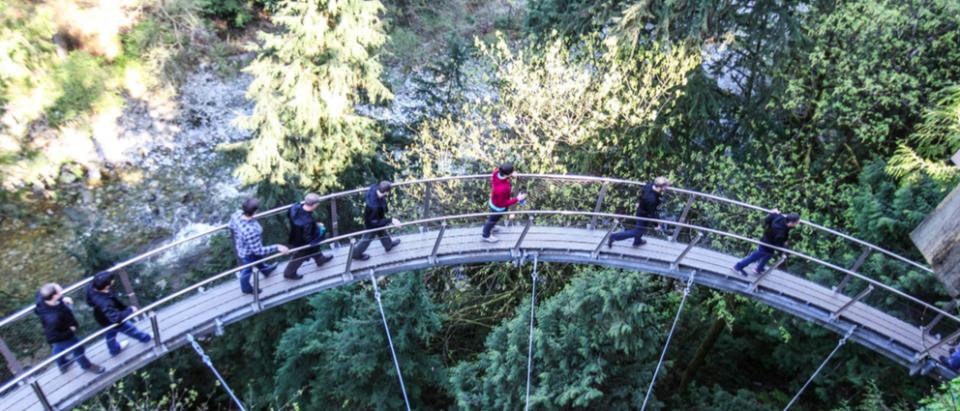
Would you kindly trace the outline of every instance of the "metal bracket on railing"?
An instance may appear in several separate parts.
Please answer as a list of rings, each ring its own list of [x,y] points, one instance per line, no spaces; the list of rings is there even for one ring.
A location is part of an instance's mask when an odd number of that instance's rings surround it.
[[[219,337],[224,335],[224,325],[222,321],[221,317],[216,317],[214,320],[214,335]]]
[[[607,243],[609,237],[618,226],[620,221],[614,218],[611,223],[610,227],[600,241],[591,254],[591,259],[596,259],[599,257],[600,251],[604,244]]]
[[[863,251],[849,270],[849,271],[856,272],[865,262],[874,249],[868,247]],[[845,274],[844,278],[841,281],[837,286],[833,287],[834,294],[838,294],[842,293],[844,289],[849,282],[852,277],[850,274]]]
[[[696,245],[704,236],[703,232],[697,231],[697,235],[695,237],[684,249],[676,258],[670,265],[670,269],[677,270],[681,261]]]
[[[429,208],[431,200],[432,190],[432,183],[426,183],[426,187],[423,200],[421,212],[421,219],[427,219],[429,215]],[[427,227],[426,222],[420,225],[419,230],[421,233],[425,231]]]
[[[686,203],[682,211],[678,221],[680,223],[685,223],[689,212],[696,198],[695,194],[689,194]],[[679,235],[680,231],[680,226],[674,226],[674,230],[669,239],[670,242],[675,242]]]
[[[165,351],[165,348],[162,342],[162,339],[158,322],[156,312],[150,311],[148,315],[149,317],[153,334],[154,348],[161,352]]]
[[[922,330],[928,333],[944,318],[944,314],[938,313],[932,321],[926,325],[921,327]],[[957,304],[957,300],[952,300],[944,307],[944,311],[950,311],[956,308]]]
[[[5,360],[8,368],[14,376],[21,373],[24,370],[22,365],[16,357],[9,347],[1,337],[0,340],[0,352]]]
[[[599,213],[601,209],[604,198],[608,189],[609,183],[607,182],[603,182],[596,202],[594,213]],[[595,215],[591,217],[591,221],[588,226],[588,229],[593,230],[596,226],[597,218],[599,218]]]
[[[40,386],[38,381],[34,380],[30,385],[45,411],[55,411],[55,408],[51,404]]]
[[[752,282],[748,288],[748,292],[752,292],[756,290],[759,284],[768,274],[772,272],[778,268],[784,263],[787,258],[787,254],[783,254],[774,264],[763,272],[758,275],[756,279]]]
[[[958,330],[953,333],[947,337],[941,339],[936,343],[925,349],[919,353],[914,357],[914,363],[918,362],[922,360],[929,355],[930,352],[949,342],[957,339],[960,335],[960,330]]]
[[[533,220],[533,216],[530,216],[527,221],[519,237],[512,250],[511,255],[519,255],[520,248],[524,239],[528,232],[532,224]]]
[[[354,238],[350,238],[349,248],[346,255],[347,260],[345,264],[345,268],[341,276],[343,282],[346,283],[353,280],[353,276],[351,272],[351,268],[353,259],[353,255],[356,244],[356,240]]]
[[[872,284],[858,294],[830,315],[830,321],[835,321],[841,314],[843,312],[855,303],[859,301],[864,298],[871,293],[874,289]]]
[[[260,297],[260,273],[258,268],[257,271],[250,273],[253,277],[253,289],[254,303],[253,307],[255,312],[260,312],[262,309],[262,305]]]
[[[444,235],[447,225],[446,221],[441,223],[441,226],[429,257],[428,260],[431,264],[436,264],[437,260],[437,256],[438,250]]]
[[[338,216],[336,204],[336,198],[331,198],[330,201],[331,223],[331,227],[332,235],[335,237],[339,235],[339,229]]]
[[[128,274],[125,269],[121,269],[117,271],[122,285],[130,302],[134,306],[141,306],[135,293],[129,278]]]

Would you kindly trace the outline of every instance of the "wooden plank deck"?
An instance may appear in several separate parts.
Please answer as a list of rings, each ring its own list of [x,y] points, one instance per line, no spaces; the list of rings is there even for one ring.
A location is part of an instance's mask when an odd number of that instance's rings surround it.
[[[284,264],[268,278],[261,279],[261,299],[265,309],[325,289],[367,279],[371,269],[381,272],[399,272],[432,265],[427,262],[437,237],[437,230],[396,236],[404,242],[396,249],[386,254],[376,240],[369,249],[370,261],[353,261],[350,275],[344,276],[348,246],[324,251],[335,255],[332,261],[319,268],[310,260],[299,270],[306,278],[297,281],[284,279],[281,274]],[[602,258],[598,260],[589,257],[607,231],[568,227],[532,226],[522,243],[522,250],[571,255],[575,262],[601,264],[617,261],[648,261],[670,264],[682,252],[687,244],[648,237],[648,244],[639,248],[629,247],[630,240],[616,243],[613,248],[601,247]],[[76,366],[63,375],[54,366],[40,373],[36,379],[53,405],[61,409],[71,408],[121,378],[164,354],[165,350],[155,350],[153,343],[142,344],[134,341],[118,356],[110,357],[102,340],[87,347],[87,355],[93,362],[107,367],[108,372],[100,376],[85,373]],[[227,325],[256,313],[252,296],[241,294],[236,280],[232,278],[199,293],[195,293],[157,311],[162,340],[172,349],[183,344],[186,333],[207,332],[218,317]],[[507,260],[524,227],[516,225],[501,228],[498,244],[480,242],[479,227],[447,228],[438,251],[438,265],[453,264],[466,258],[473,262]],[[851,299],[807,279],[776,269],[760,282],[760,287],[832,313]],[[859,301],[842,313],[843,320],[864,327],[914,351],[923,350],[921,329]],[[749,281],[734,273],[730,269],[739,258],[695,246],[680,263],[682,267],[729,278],[732,284],[742,283],[744,290],[732,290],[744,294]],[[0,410],[43,410],[30,385],[21,385],[0,398]],[[150,331],[150,322],[144,319],[135,323],[140,330]],[[933,357],[947,354],[947,347],[939,347]],[[926,346],[937,342],[927,335]]]

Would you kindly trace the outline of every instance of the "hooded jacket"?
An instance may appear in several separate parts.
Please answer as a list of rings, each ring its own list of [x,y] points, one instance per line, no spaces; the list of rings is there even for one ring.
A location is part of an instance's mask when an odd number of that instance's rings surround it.
[[[86,302],[93,308],[95,320],[102,326],[108,326],[117,323],[119,323],[133,312],[133,310],[120,301],[116,294],[112,289],[107,293],[96,291],[91,284],[86,290]]]
[[[298,202],[291,206],[288,213],[288,219],[290,223],[290,232],[288,242],[292,247],[297,247],[320,242],[322,238],[322,233],[313,217],[312,213],[303,209],[303,202]]]
[[[71,309],[61,299],[57,304],[52,306],[47,304],[39,293],[37,292],[35,312],[39,317],[43,328],[44,335],[48,343],[57,343],[67,341],[75,337],[75,333],[70,327],[78,327],[79,325],[73,314]]]
[[[498,176],[499,172],[499,168],[495,169],[491,177],[491,187],[490,204],[498,209],[504,209],[517,203],[518,199],[510,196],[512,188],[510,178],[502,179]]]
[[[765,230],[761,240],[763,243],[778,247],[784,247],[789,237],[790,227],[787,226],[788,221],[785,215],[781,214],[769,214],[764,221]],[[760,247],[770,251],[775,251],[762,245]]]
[[[386,197],[380,198],[377,193],[380,184],[373,184],[368,190],[365,197],[365,205],[363,218],[364,220],[364,225],[366,229],[371,229],[383,227],[391,223],[392,220],[385,217],[388,210]]]

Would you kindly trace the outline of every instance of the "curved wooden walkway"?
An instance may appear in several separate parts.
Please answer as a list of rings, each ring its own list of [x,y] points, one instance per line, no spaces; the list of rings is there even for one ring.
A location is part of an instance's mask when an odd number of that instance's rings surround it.
[[[604,245],[595,252],[606,234],[605,230],[533,225],[523,239],[521,253],[536,253],[540,261],[598,265],[643,271],[683,280],[696,271],[695,282],[708,287],[749,296],[785,312],[819,324],[842,335],[856,326],[852,339],[903,365],[913,365],[915,356],[926,348],[917,343],[924,339],[922,330],[862,302],[850,303],[835,319],[831,315],[851,302],[851,298],[793,274],[777,270],[772,271],[753,288],[754,277],[744,278],[731,272],[730,268],[739,258],[694,246],[674,265],[688,244],[652,238],[643,247],[631,248],[626,240],[609,249]],[[75,366],[64,375],[52,366],[38,374],[36,380],[55,409],[69,409],[168,352],[186,344],[186,334],[202,335],[215,332],[218,328],[256,314],[259,310],[252,296],[241,294],[236,279],[188,296],[157,311],[161,345],[132,342],[119,356],[110,358],[102,341],[88,346],[87,355],[93,362],[104,365],[108,371],[99,376],[84,372]],[[513,248],[522,234],[523,226],[501,227],[500,243],[492,244],[479,241],[479,227],[447,228],[435,256],[431,258],[439,231],[395,236],[403,241],[399,247],[386,254],[376,241],[368,251],[372,258],[367,261],[353,261],[347,271],[347,247],[332,249],[335,259],[319,268],[309,261],[301,268],[302,280],[286,280],[280,274],[282,267],[270,277],[261,280],[261,305],[266,309],[330,288],[368,279],[372,273],[379,277],[433,266],[517,260],[519,254]],[[0,410],[44,410],[43,405],[29,383],[23,383],[0,397]],[[940,345],[930,353],[933,358],[947,353],[946,345]],[[143,330],[151,330],[150,320],[142,319],[136,323]],[[933,372],[942,377],[952,377],[948,370],[939,367]],[[936,342],[927,336],[928,347]]]

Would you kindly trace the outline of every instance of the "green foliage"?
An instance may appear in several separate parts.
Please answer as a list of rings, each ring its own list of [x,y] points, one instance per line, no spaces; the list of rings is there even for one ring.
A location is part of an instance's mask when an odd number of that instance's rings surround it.
[[[137,385],[141,385],[143,389],[131,389],[123,380],[115,384],[108,390],[101,393],[84,405],[76,409],[83,411],[113,411],[117,410],[148,411],[160,410],[177,411],[207,410],[212,408],[209,402],[210,398],[191,388],[184,386],[182,378],[171,368],[157,386],[150,373],[142,372],[127,378],[137,379]]]
[[[243,27],[254,18],[254,0],[200,0],[199,5],[204,14],[226,20],[234,27],[238,28]]]
[[[920,401],[921,407],[917,408],[918,411],[954,411],[960,408],[960,383],[960,379],[955,379],[940,386],[932,395],[925,398]]]
[[[76,118],[81,114],[90,111],[98,100],[103,97],[107,91],[107,81],[113,75],[102,59],[81,51],[73,51],[68,57],[55,71],[55,77],[59,84],[62,93],[48,110],[47,118],[51,126],[55,127]]]
[[[277,357],[280,367],[276,373],[276,398],[284,398],[302,391],[304,409],[363,409],[390,410],[403,408],[403,400],[376,302],[366,286],[361,293],[346,286],[326,291],[311,299],[312,314],[284,332],[277,349]],[[439,400],[442,404],[446,381],[445,368],[437,356],[430,351],[430,343],[440,329],[442,318],[437,305],[432,302],[418,274],[402,274],[381,287],[383,305],[412,406],[419,409],[434,408]]]
[[[236,172],[245,183],[295,184],[323,191],[337,186],[337,174],[346,168],[355,155],[368,152],[379,138],[373,121],[354,112],[354,105],[366,100],[381,101],[393,97],[379,79],[381,68],[374,51],[386,41],[382,22],[378,15],[383,9],[379,1],[332,1],[308,0],[301,2],[287,2],[280,5],[273,19],[280,32],[259,32],[261,44],[251,47],[259,56],[244,70],[255,77],[246,95],[257,103],[252,114],[237,120],[240,126],[253,131],[256,137],[245,145],[247,152],[246,161]]]
[[[531,406],[540,409],[635,409],[642,403],[646,384],[650,379],[661,348],[663,332],[677,301],[655,294],[649,276],[631,271],[585,269],[562,291],[539,304],[536,316],[538,325],[535,331],[533,389],[531,393]],[[474,360],[460,363],[452,370],[451,381],[455,388],[457,404],[460,409],[517,409],[523,407],[526,373],[526,361],[530,306],[529,301],[517,308],[515,316],[494,329],[487,337],[484,351]],[[672,368],[669,360],[664,371]]]
[[[685,404],[684,409],[695,411],[766,411],[774,408],[763,404],[756,398],[756,394],[749,390],[745,389],[738,389],[735,393],[727,392],[719,386],[715,385],[712,387],[696,387],[688,396],[690,402]]]

